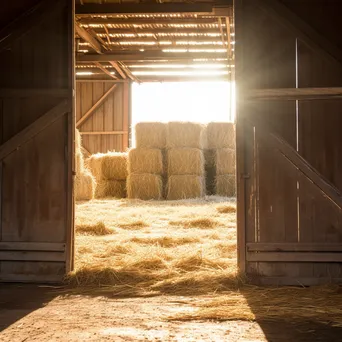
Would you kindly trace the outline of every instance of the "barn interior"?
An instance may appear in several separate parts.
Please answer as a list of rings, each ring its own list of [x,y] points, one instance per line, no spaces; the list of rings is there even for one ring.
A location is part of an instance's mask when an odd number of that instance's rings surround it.
[[[342,8],[336,1],[318,0],[309,4],[304,0],[167,1],[95,0],[20,0],[5,3],[0,13],[0,296],[0,341],[106,341],[339,341],[342,331],[341,151],[340,123],[342,59],[339,12]],[[229,104],[221,121],[209,109],[205,120],[199,122],[197,113],[177,119],[162,119],[163,112],[150,119],[140,119],[133,113],[148,112],[149,104],[171,84],[187,92],[203,85],[208,87],[207,94],[213,109],[222,106],[211,90],[219,84],[226,93],[222,96]],[[143,93],[147,106],[133,111],[138,90],[146,85],[153,91]],[[180,94],[169,101],[180,101]]]

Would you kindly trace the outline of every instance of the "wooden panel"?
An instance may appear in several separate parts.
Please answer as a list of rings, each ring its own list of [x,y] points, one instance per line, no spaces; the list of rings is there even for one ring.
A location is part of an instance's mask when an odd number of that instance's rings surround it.
[[[314,263],[321,262],[342,262],[342,252],[327,252],[323,253],[317,252],[318,253],[310,252],[256,252],[248,252],[247,255],[247,260],[254,262],[265,262],[269,261],[273,263],[274,262],[316,262]]]
[[[115,89],[94,112],[90,118],[80,127],[84,147],[91,153],[96,153],[100,152],[105,153],[110,150],[121,151],[125,150],[128,146],[128,119],[129,101],[130,101],[129,84],[126,82],[118,82]],[[101,82],[79,82],[77,86],[77,119],[81,118],[92,106],[96,101],[112,87],[113,83]],[[127,141],[126,146],[123,142]],[[110,132],[116,132],[111,134]],[[106,132],[103,134],[99,133]]]
[[[283,252],[281,251],[288,252],[342,252],[342,243],[247,243],[247,250],[250,251],[276,252]]]

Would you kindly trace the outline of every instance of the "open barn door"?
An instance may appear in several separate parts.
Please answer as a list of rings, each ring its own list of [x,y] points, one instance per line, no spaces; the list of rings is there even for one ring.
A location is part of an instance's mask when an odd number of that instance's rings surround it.
[[[342,53],[334,42],[327,40],[282,3],[294,4],[290,1],[241,0],[236,2],[236,78],[238,90],[237,130],[238,214],[239,266],[252,282],[261,284],[310,285],[342,280],[342,163],[342,137],[340,133],[342,102],[342,78]],[[323,19],[317,15],[320,24]]]
[[[0,18],[0,129],[0,206],[0,281],[9,281],[52,282],[61,281],[66,273],[72,268],[73,198],[72,183],[73,146],[74,128],[73,99],[73,0],[24,0],[20,1],[6,2],[2,8]]]

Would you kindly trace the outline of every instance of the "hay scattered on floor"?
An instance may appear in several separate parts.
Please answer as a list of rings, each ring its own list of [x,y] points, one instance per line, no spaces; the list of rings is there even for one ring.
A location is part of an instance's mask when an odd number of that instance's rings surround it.
[[[169,221],[169,225],[177,226],[187,228],[198,228],[205,229],[214,228],[218,226],[219,222],[213,219],[209,218],[197,218],[199,219],[194,219],[178,221]]]
[[[161,149],[143,148],[136,148],[130,150],[128,154],[128,170],[129,174],[135,173],[140,174],[157,174],[162,175],[164,172],[164,168],[163,155]]]
[[[211,149],[230,148],[235,149],[235,126],[233,123],[223,122],[212,122],[207,125],[206,131],[208,146],[208,148]]]
[[[137,148],[153,148],[162,149],[166,147],[166,124],[158,122],[142,122],[136,124],[135,128],[136,144]]]
[[[119,223],[118,226],[119,227],[123,229],[130,230],[134,230],[141,229],[149,226],[148,225],[146,222],[145,222],[141,220],[136,220],[138,221],[133,221],[125,223]]]
[[[229,213],[227,214],[232,213],[236,213],[236,206],[234,205],[223,205],[225,206],[220,206],[215,209],[220,213],[224,214]]]
[[[88,235],[100,236],[112,234],[115,232],[111,229],[107,228],[103,222],[97,222],[99,223],[87,225],[89,224],[77,225],[76,226],[75,230],[77,234]]]
[[[147,245],[155,245],[166,248],[173,247],[186,244],[196,243],[200,242],[200,239],[195,237],[190,236],[180,237],[162,236],[160,237],[135,237],[128,240],[128,242]]]
[[[167,148],[179,148],[183,147],[194,148],[202,149],[205,144],[205,138],[204,131],[205,127],[204,125],[192,122],[169,122],[167,125]]]
[[[167,200],[175,200],[196,198],[200,198],[205,196],[205,178],[201,176],[191,175],[173,175],[168,178],[167,187]]]
[[[194,148],[173,148],[168,150],[167,155],[167,162],[168,176],[177,175],[195,175],[202,176],[205,174],[204,167],[205,166],[204,157],[202,150]]]
[[[163,198],[163,181],[161,175],[147,174],[130,174],[127,179],[127,192],[128,198],[134,199],[151,200],[159,200]]]

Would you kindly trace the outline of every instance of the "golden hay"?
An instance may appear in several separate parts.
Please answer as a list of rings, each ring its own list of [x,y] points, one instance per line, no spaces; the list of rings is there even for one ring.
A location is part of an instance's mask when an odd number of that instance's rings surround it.
[[[220,206],[215,209],[220,213],[223,214],[229,213],[227,214],[236,213],[236,206],[234,205],[222,205],[224,206]]]
[[[226,148],[230,148],[235,149],[235,126],[233,123],[221,122],[212,122],[207,125],[207,133],[208,147],[209,149]]]
[[[125,180],[127,177],[127,153],[111,152],[107,152],[106,154],[100,153],[94,154],[89,157],[87,161],[87,164],[91,170],[97,181],[104,180],[109,180],[113,179],[118,180]]]
[[[140,122],[142,123],[137,123],[135,127],[136,145],[137,148],[156,148],[161,149],[165,148],[166,142],[166,124],[159,122]]]
[[[115,232],[111,229],[107,228],[103,222],[97,222],[96,224],[88,225],[90,224],[76,225],[75,231],[76,229],[76,233],[83,235],[91,235],[100,236],[112,234]],[[91,249],[88,249],[88,252],[90,251],[91,253]],[[87,250],[83,250],[83,252],[86,252]]]
[[[75,200],[77,201],[86,200],[90,200],[94,198],[94,194],[96,185],[96,181],[95,180],[91,173],[86,169],[85,168],[82,174],[76,175],[75,181],[74,192]]]
[[[177,226],[185,228],[198,228],[205,229],[214,228],[218,226],[219,226],[219,222],[210,218],[199,218],[201,219],[196,219],[177,221],[169,221],[169,225]]]
[[[203,149],[204,145],[204,125],[192,122],[169,122],[167,125],[167,147],[170,148],[186,147]]]
[[[196,198],[205,197],[205,178],[201,176],[191,175],[173,175],[168,178],[167,189],[167,200],[174,200]]]
[[[204,157],[203,153],[200,149],[192,148],[173,148],[168,150],[167,155],[167,160],[168,176],[177,175],[197,175],[202,176],[205,174],[204,167]]]
[[[235,172],[235,152],[233,149],[227,148],[220,148],[222,149],[218,149],[215,151],[216,157],[216,174],[219,175],[230,174],[234,174]]]
[[[75,131],[75,148],[76,150],[80,150],[82,146],[82,138],[79,130],[77,128]]]
[[[130,174],[127,179],[127,190],[128,198],[147,200],[158,200],[162,199],[163,195],[163,183],[161,175],[147,174]]]
[[[110,180],[101,180],[97,182],[95,193],[95,198],[99,199],[100,198],[106,198],[110,197],[115,198],[125,198],[126,196],[126,181]]]
[[[85,166],[83,155],[81,151],[80,150],[76,150],[75,158],[75,162],[76,174],[80,174],[84,172]]]
[[[136,148],[129,150],[128,157],[128,173],[130,174],[134,173],[141,174],[147,173],[152,174],[156,174],[163,175],[163,155],[160,149]]]
[[[220,196],[232,197],[236,196],[236,178],[235,174],[233,175],[220,175],[216,177],[216,194]]]

